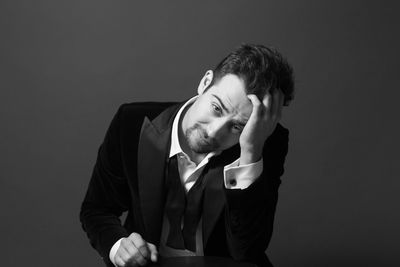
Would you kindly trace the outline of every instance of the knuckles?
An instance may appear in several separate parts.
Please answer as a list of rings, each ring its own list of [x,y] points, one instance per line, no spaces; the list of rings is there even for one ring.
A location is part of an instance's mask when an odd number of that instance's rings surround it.
[[[121,241],[121,245],[126,246],[128,246],[129,243],[130,245],[130,243],[127,238],[123,238]]]
[[[121,239],[120,245],[115,256],[117,267],[140,266],[145,266],[150,258],[152,251],[156,249],[154,245],[145,241],[140,234],[136,233],[131,233],[128,237]]]
[[[130,234],[128,238],[132,239],[133,240],[141,240],[143,239],[141,235],[138,233],[132,232],[134,233]]]
[[[146,244],[143,239],[143,242],[139,234],[134,234],[136,235],[131,235],[127,238],[123,238],[120,245],[123,249],[123,250],[118,249],[117,253],[121,259],[119,266],[123,267],[128,266],[143,266],[147,264],[147,260],[143,257],[149,256],[149,252],[147,250]],[[138,249],[134,244],[135,241],[138,242],[142,241],[143,243]],[[123,253],[124,249],[127,253]],[[137,240],[132,240],[132,239],[136,239]],[[144,254],[143,256],[141,255]]]

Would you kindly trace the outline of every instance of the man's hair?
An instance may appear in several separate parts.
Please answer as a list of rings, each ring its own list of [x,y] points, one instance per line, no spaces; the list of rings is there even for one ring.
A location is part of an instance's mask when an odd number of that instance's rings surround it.
[[[215,67],[213,79],[209,87],[219,82],[222,77],[228,74],[233,74],[244,80],[247,94],[256,94],[261,100],[268,91],[271,92],[276,89],[278,89],[282,91],[284,95],[284,104],[286,107],[294,97],[294,78],[293,69],[284,57],[274,48],[261,45],[243,44],[227,56]]]

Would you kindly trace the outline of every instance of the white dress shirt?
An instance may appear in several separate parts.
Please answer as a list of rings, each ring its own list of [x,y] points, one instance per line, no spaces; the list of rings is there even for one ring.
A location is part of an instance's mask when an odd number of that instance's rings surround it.
[[[177,155],[178,170],[179,172],[181,181],[184,186],[186,193],[193,186],[211,157],[212,157],[221,153],[221,151],[215,151],[208,153],[197,166],[182,149],[179,142],[178,133],[179,122],[182,112],[194,102],[198,96],[195,96],[190,99],[181,107],[173,121],[171,136],[171,143],[169,157],[170,158]],[[224,166],[224,184],[227,189],[244,189],[253,183],[262,172],[263,168],[263,159],[260,159],[258,162],[239,166],[239,159],[238,159],[228,165]],[[174,249],[166,246],[166,242],[169,226],[168,221],[164,215],[159,250],[159,254],[164,257],[179,256],[203,256],[202,222],[201,218],[197,227],[196,236],[196,252],[186,250]],[[116,242],[111,249],[109,255],[111,261],[115,266],[114,257],[120,245],[121,239]]]

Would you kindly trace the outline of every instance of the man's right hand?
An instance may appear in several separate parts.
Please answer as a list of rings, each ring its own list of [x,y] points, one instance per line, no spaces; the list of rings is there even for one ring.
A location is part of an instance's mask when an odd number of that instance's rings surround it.
[[[140,234],[136,233],[132,233],[129,237],[121,239],[120,245],[114,257],[115,264],[119,267],[141,266],[145,266],[149,260],[156,262],[158,258],[158,253],[157,249],[155,245],[145,241]]]

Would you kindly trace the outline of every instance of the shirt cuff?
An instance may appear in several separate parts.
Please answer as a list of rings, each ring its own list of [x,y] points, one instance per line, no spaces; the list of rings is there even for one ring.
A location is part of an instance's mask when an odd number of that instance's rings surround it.
[[[230,189],[245,189],[253,183],[261,174],[263,170],[263,157],[257,162],[239,166],[239,158],[230,164],[225,166],[224,167],[224,180],[225,188]]]
[[[118,240],[112,247],[109,254],[110,261],[117,267],[116,263],[115,262],[114,258],[120,245],[122,238]]]

